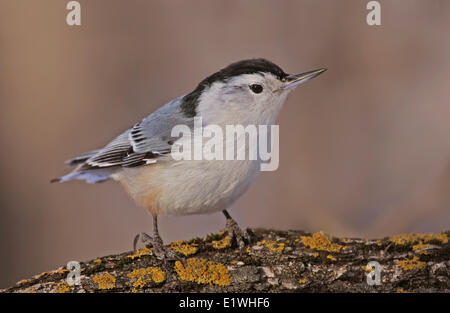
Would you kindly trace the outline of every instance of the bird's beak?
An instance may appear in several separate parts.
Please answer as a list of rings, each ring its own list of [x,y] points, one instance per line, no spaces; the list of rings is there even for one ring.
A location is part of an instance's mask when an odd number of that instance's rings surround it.
[[[327,70],[328,69],[322,68],[320,69],[314,70],[299,74],[295,74],[285,77],[285,82],[283,86],[280,89],[284,90],[293,88],[310,80],[311,79],[316,77]]]

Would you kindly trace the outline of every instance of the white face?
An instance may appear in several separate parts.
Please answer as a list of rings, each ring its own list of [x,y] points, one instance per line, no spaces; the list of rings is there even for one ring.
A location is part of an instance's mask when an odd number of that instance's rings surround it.
[[[225,82],[216,82],[203,92],[199,100],[197,111],[206,123],[227,124],[273,124],[288,94],[291,89],[281,89],[283,83],[271,73],[256,73],[254,74],[245,74],[230,78]]]

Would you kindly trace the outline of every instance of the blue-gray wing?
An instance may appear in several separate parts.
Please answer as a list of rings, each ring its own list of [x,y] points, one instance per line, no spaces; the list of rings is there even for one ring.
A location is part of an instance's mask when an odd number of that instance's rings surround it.
[[[170,152],[171,145],[176,138],[171,137],[172,128],[177,125],[186,125],[192,128],[193,122],[193,117],[186,117],[180,110],[180,104],[182,100],[182,96],[170,102],[142,120],[141,122],[136,124],[130,131],[130,139],[134,153],[165,153]]]
[[[78,165],[76,171],[84,171],[94,169],[117,167],[131,167],[144,165],[150,163],[149,160],[156,160],[162,156],[170,153],[172,144],[178,138],[172,138],[171,135],[172,128],[176,125],[183,124],[191,127],[193,124],[193,118],[185,116],[180,110],[180,105],[182,96],[168,103],[148,116],[138,123],[117,137],[102,149],[97,150],[81,155],[67,162],[72,165]]]

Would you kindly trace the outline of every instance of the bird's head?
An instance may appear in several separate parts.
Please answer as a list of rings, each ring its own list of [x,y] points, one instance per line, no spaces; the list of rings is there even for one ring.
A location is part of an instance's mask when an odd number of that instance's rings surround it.
[[[184,114],[191,117],[201,116],[206,123],[227,123],[231,124],[242,123],[251,123],[258,124],[274,122],[288,94],[297,86],[323,73],[327,69],[320,69],[294,75],[286,74],[279,66],[265,59],[252,59],[236,62],[224,68],[201,81],[195,90],[183,97],[181,107]]]

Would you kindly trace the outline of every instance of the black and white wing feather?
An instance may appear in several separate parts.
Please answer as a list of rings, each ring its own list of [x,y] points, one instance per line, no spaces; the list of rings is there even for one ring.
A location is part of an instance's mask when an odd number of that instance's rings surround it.
[[[65,181],[73,179],[82,179],[88,182],[100,182],[108,179],[111,174],[122,167],[133,167],[146,165],[154,163],[168,155],[171,150],[171,146],[176,139],[171,137],[171,131],[174,126],[180,124],[191,126],[193,125],[193,118],[187,117],[180,111],[180,105],[182,98],[180,97],[168,103],[117,137],[103,148],[86,153],[67,161],[69,165],[77,166],[73,172],[67,175],[52,181]],[[97,173],[101,174],[96,178]]]

